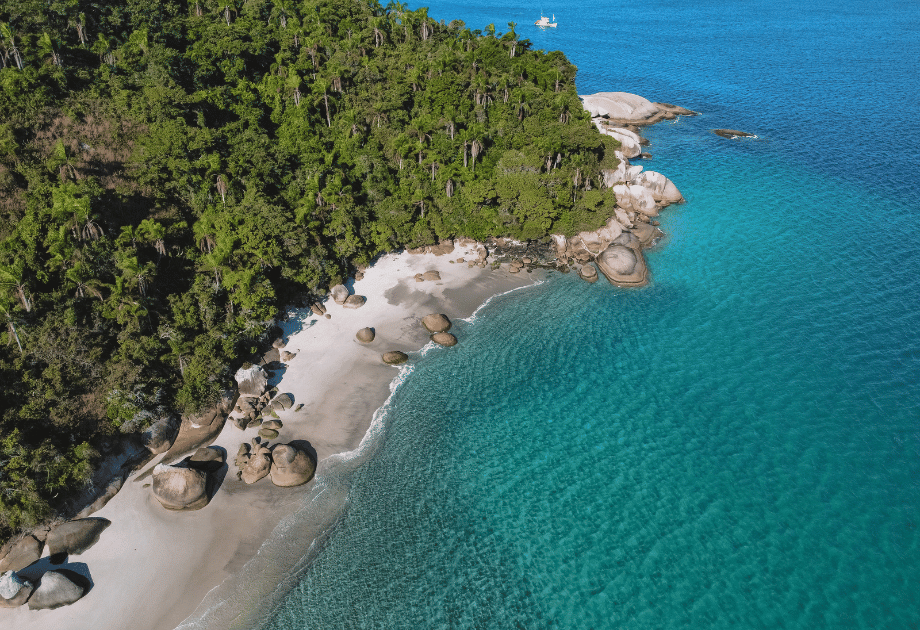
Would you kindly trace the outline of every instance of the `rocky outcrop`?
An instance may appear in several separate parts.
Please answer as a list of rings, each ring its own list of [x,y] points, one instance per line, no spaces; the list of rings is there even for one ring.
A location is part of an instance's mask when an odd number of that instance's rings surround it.
[[[260,445],[256,447],[249,456],[241,472],[241,479],[247,484],[252,484],[260,480],[269,474],[271,466],[271,454],[268,448]]]
[[[286,410],[291,408],[293,405],[293,398],[291,394],[285,393],[286,394],[281,394],[271,401],[271,408],[276,411]]]
[[[645,285],[648,280],[648,273],[644,258],[641,251],[622,245],[615,244],[608,247],[596,260],[597,266],[612,284],[622,287],[636,287]]]
[[[77,601],[83,596],[85,589],[82,585],[76,583],[72,576],[60,571],[48,571],[42,575],[36,588],[28,602],[29,609],[33,610],[52,609],[71,604]]]
[[[428,314],[421,321],[422,325],[431,333],[445,332],[451,329],[451,322],[444,314]]]
[[[308,482],[314,475],[316,468],[316,461],[306,452],[290,444],[278,444],[271,451],[271,468],[270,472],[272,483],[277,486],[284,487],[291,487],[301,485]]]
[[[432,245],[406,250],[409,254],[424,254],[429,253],[438,256],[449,254],[453,252],[455,248],[455,244],[453,240],[448,239],[443,241],[436,245]]]
[[[178,433],[180,423],[176,417],[172,415],[167,415],[157,419],[147,430],[142,433],[141,438],[142,443],[149,451],[155,455],[166,452],[172,445]]]
[[[441,346],[450,347],[457,345],[458,341],[456,337],[452,334],[447,332],[438,332],[431,335],[430,339]]]
[[[637,173],[633,178],[632,182],[637,185],[649,190],[654,200],[660,204],[666,204],[679,203],[684,200],[682,195],[673,182],[663,175],[654,171],[646,171]]]
[[[3,573],[0,577],[0,608],[15,608],[24,604],[33,592],[34,587],[30,581],[21,577],[15,572],[11,570]]]
[[[628,212],[637,212],[650,217],[659,215],[659,208],[651,191],[646,187],[639,185],[621,184],[613,187],[613,191],[616,197],[618,206]]]
[[[405,363],[409,359],[408,355],[400,351],[390,351],[382,354],[382,361],[389,365],[399,365]]]
[[[346,298],[342,305],[344,308],[353,309],[357,309],[363,306],[366,302],[366,298],[363,296],[355,295],[351,295]]]
[[[638,157],[642,153],[640,136],[628,130],[618,127],[609,127],[603,119],[599,118],[594,120],[595,125],[600,133],[610,136],[620,142],[620,152],[627,158],[633,158]]]
[[[186,468],[162,464],[158,464],[153,471],[152,491],[155,497],[166,509],[179,511],[200,509],[208,504],[207,487],[207,476],[205,472],[191,468]]]
[[[343,284],[338,284],[333,287],[330,291],[330,296],[336,304],[343,304],[349,296],[349,290]]]
[[[2,557],[0,560],[0,572],[13,571],[18,571],[34,563],[41,557],[43,546],[43,542],[31,535],[26,535],[17,541],[9,543],[0,550]]]
[[[242,367],[236,372],[235,377],[238,387],[240,397],[259,397],[264,393],[267,386],[267,375],[263,369],[257,365],[253,365],[246,367]]]
[[[111,523],[107,518],[84,518],[63,523],[54,527],[48,535],[46,542],[49,553],[52,557],[62,555],[78,555],[92,547],[99,539],[102,533]]]
[[[224,463],[224,455],[221,449],[213,447],[203,447],[198,449],[188,460],[189,467],[206,473],[218,471]]]
[[[679,115],[697,115],[694,111],[667,103],[654,103],[638,95],[621,92],[604,92],[591,95],[580,96],[583,102],[584,108],[593,116],[603,117],[622,124],[641,125],[650,125],[666,119],[673,119]]]
[[[369,343],[373,341],[375,337],[375,331],[371,328],[367,327],[363,328],[356,333],[356,339],[360,342],[365,343]]]

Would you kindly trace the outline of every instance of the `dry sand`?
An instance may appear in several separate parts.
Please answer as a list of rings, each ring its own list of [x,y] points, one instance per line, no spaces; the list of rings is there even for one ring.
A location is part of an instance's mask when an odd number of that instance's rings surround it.
[[[297,356],[270,381],[305,407],[279,413],[284,424],[278,441],[308,440],[316,450],[320,461],[315,480],[299,488],[277,488],[266,478],[249,487],[238,480],[232,462],[240,443],[256,437],[257,429],[241,431],[228,421],[212,443],[226,449],[231,468],[208,506],[198,511],[177,513],[162,509],[149,490],[149,471],[166,456],[156,457],[126,481],[122,490],[94,516],[108,518],[112,523],[95,546],[79,556],[69,557],[67,567],[89,576],[94,587],[76,604],[48,611],[0,610],[1,627],[23,630],[122,630],[127,628],[169,630],[178,626],[215,628],[244,627],[268,598],[275,600],[284,589],[275,588],[304,557],[286,557],[283,546],[262,545],[274,531],[279,540],[296,533],[296,550],[304,550],[334,522],[338,512],[320,507],[343,505],[346,490],[324,480],[331,471],[350,458],[340,455],[355,451],[369,429],[374,413],[390,395],[390,384],[400,371],[381,362],[381,354],[389,350],[416,351],[429,342],[419,318],[436,311],[454,319],[467,317],[490,296],[533,283],[541,274],[513,274],[448,262],[472,252],[461,247],[445,256],[403,254],[382,256],[351,289],[368,300],[364,306],[352,311],[327,300],[330,320],[309,315],[308,309],[297,310],[282,326],[290,334],[286,349]],[[366,345],[355,340],[355,333],[365,326],[376,329],[376,340]],[[442,280],[416,282],[414,274],[437,269]],[[302,518],[305,507],[318,513],[316,519]]]

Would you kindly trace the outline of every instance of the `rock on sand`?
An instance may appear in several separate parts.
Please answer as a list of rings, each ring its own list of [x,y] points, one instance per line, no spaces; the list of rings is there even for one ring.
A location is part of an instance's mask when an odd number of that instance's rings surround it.
[[[422,320],[422,324],[430,333],[447,332],[451,327],[451,322],[444,314],[428,314]]]
[[[29,608],[33,610],[52,609],[71,604],[80,599],[84,593],[84,587],[78,584],[63,573],[58,571],[48,571],[41,576],[37,587],[28,602]]]
[[[375,337],[375,331],[371,328],[367,327],[363,328],[356,333],[356,339],[360,342],[365,343],[369,343],[373,341]]]
[[[338,284],[333,287],[330,291],[330,295],[335,303],[342,305],[349,296],[349,290],[344,285]]]
[[[208,502],[206,488],[207,476],[205,472],[189,468],[183,468],[162,464],[158,464],[153,471],[152,491],[157,500],[166,508],[172,510],[193,510],[203,508]]]
[[[34,589],[33,585],[27,580],[21,577],[13,571],[6,571],[0,577],[0,608],[15,608],[23,605],[32,593]]]
[[[400,351],[390,351],[383,354],[382,357],[383,362],[389,365],[399,365],[404,363],[409,359],[408,355]]]
[[[84,518],[63,523],[52,529],[46,540],[49,554],[53,556],[61,554],[76,555],[83,553],[96,543],[102,533],[111,523],[107,518]]]
[[[272,450],[271,455],[272,461],[270,474],[273,485],[284,487],[289,487],[301,485],[312,479],[316,468],[316,462],[307,452],[289,444],[278,444]]]

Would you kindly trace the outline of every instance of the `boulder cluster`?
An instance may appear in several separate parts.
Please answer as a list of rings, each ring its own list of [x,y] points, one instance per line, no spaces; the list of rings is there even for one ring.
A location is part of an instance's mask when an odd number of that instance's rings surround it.
[[[241,444],[234,464],[240,469],[239,476],[245,483],[252,484],[268,476],[274,485],[282,487],[290,487],[302,485],[313,478],[316,468],[316,457],[294,443],[269,445],[254,440],[253,444]]]
[[[79,600],[89,589],[90,581],[83,575],[68,568],[65,563],[69,556],[81,554],[97,543],[102,533],[112,523],[102,518],[84,518],[64,522],[43,531],[38,538],[33,532],[0,548],[0,608],[14,608],[27,604],[31,610],[52,609],[71,604]],[[58,569],[46,570],[38,563],[46,546],[53,565],[61,565]]]

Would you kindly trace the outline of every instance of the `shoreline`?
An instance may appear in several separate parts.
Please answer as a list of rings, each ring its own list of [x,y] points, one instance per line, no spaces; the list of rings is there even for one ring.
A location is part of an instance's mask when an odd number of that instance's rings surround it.
[[[9,624],[23,629],[102,630],[135,626],[140,618],[150,630],[202,627],[245,627],[246,611],[263,618],[265,596],[277,598],[288,591],[279,584],[311,558],[342,513],[348,486],[338,483],[343,468],[354,468],[363,461],[372,425],[407,368],[397,371],[381,362],[381,353],[396,349],[415,355],[430,342],[419,320],[429,313],[445,313],[451,320],[468,318],[493,296],[537,283],[546,273],[525,274],[449,262],[476,253],[473,243],[445,255],[400,253],[382,255],[365,273],[364,278],[349,283],[355,294],[367,297],[365,306],[351,311],[327,299],[326,306],[333,319],[317,318],[308,307],[290,310],[288,319],[280,324],[288,340],[286,350],[297,354],[270,382],[305,406],[299,411],[285,410],[279,414],[284,425],[275,443],[307,439],[316,450],[318,463],[315,478],[299,488],[281,488],[264,479],[250,486],[237,479],[232,464],[208,506],[192,512],[167,512],[150,493],[150,471],[167,457],[177,458],[173,450],[153,458],[127,478],[121,490],[92,517],[108,518],[112,523],[92,548],[69,558],[64,566],[88,575],[93,587],[75,604],[52,610],[32,611],[24,607],[2,613]],[[239,444],[257,436],[257,429],[240,430],[229,419],[209,445],[226,449],[230,464]],[[277,534],[296,543],[300,555],[264,544]],[[364,346],[353,335],[366,325],[377,329],[376,340]],[[440,281],[415,282],[415,274],[431,270],[440,272]],[[260,576],[256,584],[243,579],[254,570]],[[303,510],[315,512],[303,521]],[[258,585],[268,593],[256,593]]]

